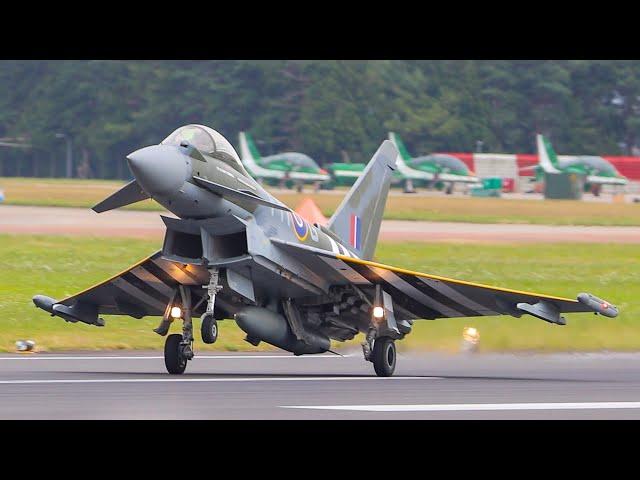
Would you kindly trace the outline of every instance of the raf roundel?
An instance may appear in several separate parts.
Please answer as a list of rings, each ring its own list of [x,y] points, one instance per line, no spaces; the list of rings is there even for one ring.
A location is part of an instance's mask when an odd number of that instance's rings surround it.
[[[309,233],[309,229],[307,224],[299,215],[292,211],[293,223],[293,229],[296,236],[300,241],[305,241],[307,238]]]

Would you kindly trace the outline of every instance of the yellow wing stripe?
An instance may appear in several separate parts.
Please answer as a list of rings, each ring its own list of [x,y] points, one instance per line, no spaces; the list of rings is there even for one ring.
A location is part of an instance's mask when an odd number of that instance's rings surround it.
[[[343,261],[376,267],[399,273],[401,273],[423,277],[462,285],[484,288],[492,290],[510,293],[540,297],[574,303],[579,303],[578,300],[542,294],[531,292],[516,290],[497,287],[481,284],[453,279],[445,277],[418,272],[369,261],[358,259],[338,254],[335,256]]]
[[[141,260],[135,264],[127,268],[107,279],[85,289],[75,294],[68,296],[56,303],[61,303],[69,299],[83,294],[93,289],[104,285],[110,283],[110,282],[131,270],[141,265],[155,256],[159,252],[156,252]]]

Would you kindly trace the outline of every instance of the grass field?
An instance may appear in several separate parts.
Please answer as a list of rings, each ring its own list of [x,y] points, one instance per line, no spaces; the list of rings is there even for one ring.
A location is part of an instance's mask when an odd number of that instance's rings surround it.
[[[490,223],[520,223],[562,225],[640,226],[640,206],[635,204],[565,201],[508,200],[495,198],[448,197],[434,197],[395,195],[389,197],[385,213],[386,219]],[[0,187],[5,193],[5,204],[80,207],[91,207],[122,186],[121,182],[98,180],[37,179],[24,178],[0,178]],[[329,216],[340,203],[342,195],[325,193],[312,196],[325,215]],[[287,193],[277,193],[279,199],[294,209],[307,194]],[[148,200],[124,208],[144,210],[163,210],[155,202]]]
[[[3,203],[13,205],[76,207],[90,208],[125,184],[119,181],[103,180],[58,179],[40,178],[26,178],[0,177],[0,188],[4,191],[5,199]],[[163,208],[151,200],[136,203],[133,207],[124,207],[139,210],[159,210]]]
[[[622,313],[616,320],[589,314],[570,314],[567,327],[554,326],[533,318],[490,317],[473,319],[417,321],[413,332],[400,343],[400,347],[450,351],[458,350],[463,327],[471,324],[480,330],[482,351],[530,350],[546,351],[640,350],[640,245],[563,244],[515,246],[507,245],[479,245],[472,248],[461,244],[388,243],[379,245],[376,260],[416,270],[501,286],[572,297],[582,291],[591,292],[617,304]],[[31,301],[33,294],[42,293],[61,299],[120,271],[159,248],[156,242],[133,240],[0,235],[0,351],[12,351],[17,339],[34,339],[44,350],[81,349],[161,349],[164,339],[153,333],[158,318],[137,320],[126,317],[106,317],[107,327],[99,328],[82,324],[68,324],[35,308]],[[218,343],[206,349],[253,350],[233,321],[222,321]],[[205,346],[198,340],[198,350]],[[260,348],[271,348],[263,343]]]

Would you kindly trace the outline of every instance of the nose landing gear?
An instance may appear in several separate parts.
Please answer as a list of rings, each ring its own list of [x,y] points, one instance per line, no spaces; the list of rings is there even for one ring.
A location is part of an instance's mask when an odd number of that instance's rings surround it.
[[[216,320],[214,315],[215,297],[223,287],[219,283],[219,270],[216,268],[209,268],[210,280],[207,286],[208,301],[206,310],[201,319],[201,337],[204,343],[208,344],[212,344],[216,342],[218,334],[218,329]]]
[[[217,322],[213,315],[205,313],[201,318],[202,321],[201,326],[201,335],[202,341],[206,344],[212,344],[216,342],[218,334],[218,329]]]

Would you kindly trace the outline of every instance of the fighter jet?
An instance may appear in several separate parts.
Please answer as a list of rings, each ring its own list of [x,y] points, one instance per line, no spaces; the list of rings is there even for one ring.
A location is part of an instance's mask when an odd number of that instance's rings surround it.
[[[163,248],[115,276],[60,301],[38,294],[33,299],[36,306],[67,322],[106,326],[101,315],[160,316],[155,333],[166,337],[163,359],[170,374],[182,374],[194,354],[194,317],[200,316],[200,339],[209,345],[218,339],[218,320],[233,318],[252,346],[265,342],[297,355],[330,352],[334,341],[344,341],[364,333],[362,345],[365,360],[372,362],[378,376],[392,376],[397,362],[395,342],[410,334],[415,320],[496,315],[531,315],[552,324],[565,325],[564,312],[594,312],[610,317],[617,316],[618,308],[589,294],[579,294],[577,300],[489,286],[394,267],[373,261],[390,182],[397,165],[398,151],[391,141],[384,141],[326,225],[310,224],[261,187],[248,173],[230,143],[220,133],[203,125],[189,125],[179,128],[158,145],[145,147],[126,156],[135,179],[92,209],[99,213],[152,197],[178,218],[162,216],[166,229]],[[172,322],[181,322],[181,332],[168,335]]]
[[[296,152],[288,152],[262,157],[250,135],[245,132],[239,132],[241,159],[243,164],[254,178],[260,181],[264,181],[269,184],[284,186],[289,181],[300,188],[303,184],[311,183],[316,184],[328,181],[331,176],[324,170],[310,157],[304,154]]]
[[[591,190],[598,196],[602,185],[625,185],[629,182],[624,176],[620,174],[612,164],[603,158],[598,156],[590,156],[558,157],[551,144],[542,134],[536,134],[536,141],[539,163],[533,167],[536,171],[536,180],[541,181],[544,173],[572,173],[585,177],[585,190]]]
[[[389,131],[388,137],[394,144],[398,148],[400,155],[398,159],[398,169],[404,178],[405,186],[405,191],[409,191],[413,190],[413,184],[417,182],[429,185],[436,185],[440,183],[447,185],[446,193],[451,193],[455,183],[474,184],[479,183],[479,179],[468,168],[461,160],[451,155],[439,154],[434,154],[412,158],[398,134]]]
[[[398,149],[400,153],[397,163],[397,168],[391,184],[402,186],[406,192],[413,192],[416,185],[431,186],[446,186],[445,193],[451,193],[455,183],[475,184],[479,183],[479,179],[473,174],[461,160],[451,155],[441,154],[435,154],[412,158],[400,137],[395,132],[389,132],[388,137]],[[328,168],[336,185],[353,185],[365,168],[367,164],[357,163],[332,163]]]

